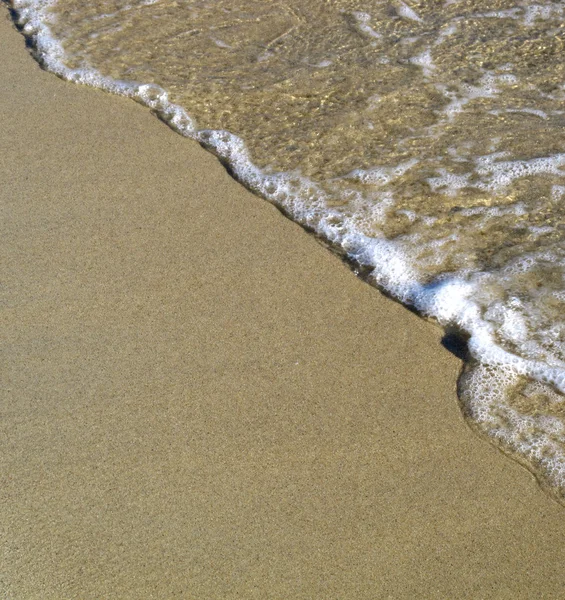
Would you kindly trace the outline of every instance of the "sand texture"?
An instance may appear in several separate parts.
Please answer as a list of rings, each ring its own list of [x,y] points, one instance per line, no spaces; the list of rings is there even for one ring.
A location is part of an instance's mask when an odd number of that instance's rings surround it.
[[[232,180],[213,156],[176,134],[136,103],[62,81],[38,68],[2,6],[0,81],[2,380],[0,450],[0,597],[12,600],[185,598],[189,599],[562,598],[565,587],[565,510],[542,492],[529,473],[474,434],[462,419],[455,392],[460,362],[440,345],[441,332],[357,279],[348,268],[307,233]]]

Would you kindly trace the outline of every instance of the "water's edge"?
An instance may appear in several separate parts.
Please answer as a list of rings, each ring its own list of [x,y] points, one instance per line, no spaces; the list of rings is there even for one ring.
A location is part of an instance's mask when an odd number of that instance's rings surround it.
[[[468,296],[468,289],[463,281],[453,279],[427,288],[414,282],[408,275],[399,281],[394,279],[400,268],[396,265],[403,260],[392,246],[383,240],[375,241],[355,232],[344,232],[332,227],[331,216],[321,199],[317,206],[300,203],[300,190],[290,193],[284,173],[265,175],[251,161],[242,140],[230,132],[218,130],[197,130],[184,108],[170,102],[166,91],[156,85],[113,80],[88,69],[69,70],[62,62],[63,50],[49,35],[48,27],[41,19],[41,14],[50,4],[49,0],[1,0],[8,8],[13,22],[25,38],[27,47],[42,68],[67,81],[88,85],[119,95],[128,97],[147,107],[161,120],[177,133],[196,141],[205,149],[215,155],[233,178],[249,190],[277,207],[282,214],[300,225],[327,248],[342,259],[356,275],[389,298],[444,329],[443,346],[463,362],[457,385],[457,395],[465,423],[482,438],[487,437],[500,450],[526,468],[536,479],[542,490],[559,503],[565,505],[564,487],[554,473],[565,471],[565,461],[551,468],[540,458],[526,456],[502,437],[493,432],[478,419],[472,391],[478,384],[481,369],[496,370],[498,366],[514,366],[516,378],[528,375],[561,391],[565,391],[565,375],[559,370],[548,370],[535,363],[510,354],[494,345],[486,328],[482,327],[476,316],[477,309]],[[315,184],[311,184],[308,194],[317,193]],[[375,265],[375,255],[380,257],[380,263]]]

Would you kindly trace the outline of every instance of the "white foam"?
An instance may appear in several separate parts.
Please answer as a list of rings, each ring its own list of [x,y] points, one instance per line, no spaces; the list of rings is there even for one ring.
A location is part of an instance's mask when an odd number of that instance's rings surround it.
[[[340,179],[349,179],[356,180],[362,183],[377,186],[381,186],[387,184],[403,175],[420,161],[416,159],[412,159],[391,167],[374,167],[370,169],[356,169]]]
[[[356,11],[352,13],[352,14],[356,21],[359,30],[368,35],[374,38],[382,38],[381,34],[374,30],[369,24],[371,17],[368,13]]]
[[[399,4],[400,5],[397,11],[400,16],[407,18],[414,21],[421,22],[422,20],[420,16],[410,7],[404,2],[400,1]]]
[[[553,156],[520,161],[505,161],[495,162],[500,156],[499,152],[494,154],[478,158],[476,172],[481,175],[489,175],[490,182],[475,185],[480,189],[488,191],[499,190],[508,186],[516,179],[541,174],[565,175],[565,173],[560,169],[565,163],[565,154],[557,154]]]
[[[517,453],[536,463],[541,470],[545,479],[551,481],[552,485],[563,493],[565,485],[565,458],[561,449],[565,444],[565,430],[561,421],[554,417],[548,416],[526,415],[519,413],[509,402],[508,390],[515,388],[520,384],[519,375],[511,370],[494,368],[484,364],[478,364],[463,377],[462,399],[468,413],[476,424],[489,435],[496,438],[509,450]],[[526,397],[541,394],[555,404],[561,403],[554,393],[548,386],[534,382],[525,388]]]
[[[557,201],[560,200],[565,194],[565,186],[558,185],[554,185],[551,192],[553,201]]]
[[[503,161],[497,160],[504,157],[505,153],[496,152],[475,159],[476,166],[474,171],[461,174],[449,173],[445,167],[437,170],[438,175],[427,179],[427,181],[434,192],[441,192],[451,196],[456,195],[459,190],[466,188],[473,188],[488,192],[501,192],[516,180],[522,178],[545,174],[564,176],[565,172],[561,169],[565,164],[565,154],[558,154],[547,157],[541,157],[529,160]],[[554,186],[552,194],[557,198],[562,186]]]
[[[537,19],[543,20],[547,20],[554,17],[561,18],[564,16],[565,10],[563,6],[559,4],[551,5],[550,6],[546,5],[545,6],[533,4],[525,6],[523,23],[527,26],[534,26]]]
[[[469,181],[472,173],[468,173],[459,175],[448,172],[446,169],[443,168],[438,170],[439,174],[438,176],[428,178],[427,181],[431,188],[434,192],[441,191],[450,196],[455,196],[459,190],[470,186]]]
[[[436,68],[431,54],[431,50],[429,48],[420,54],[410,59],[411,63],[421,67],[424,77],[431,77]]]
[[[319,62],[312,65],[310,65],[319,68],[326,68],[332,65],[333,63],[333,61],[328,59],[327,60],[323,60]]]
[[[374,94],[368,98],[367,103],[367,108],[371,110],[374,110],[380,102],[381,102],[382,98],[379,94]]]
[[[477,13],[473,16],[476,18],[494,18],[505,19],[503,18],[519,19],[522,14],[522,10],[519,6],[511,9],[492,11],[484,13]]]
[[[442,45],[448,37],[455,34],[458,30],[458,23],[450,23],[447,27],[441,30],[437,38],[434,42],[434,46]]]
[[[485,216],[488,218],[499,217],[507,215],[522,216],[527,215],[527,210],[523,203],[520,202],[504,206],[478,206],[462,209],[458,212],[463,216],[473,216],[480,215]]]
[[[233,47],[225,42],[217,38],[211,38],[218,47],[226,49],[232,49]]]
[[[509,9],[504,9],[474,14],[474,18],[487,18],[510,19],[521,21],[525,26],[530,27],[534,26],[537,20],[547,20],[553,18],[562,18],[565,13],[564,7],[558,4],[552,5],[545,5],[531,4],[522,1],[521,6],[517,6]]]
[[[537,116],[545,120],[549,118],[546,112],[537,109],[527,108],[515,109],[510,108],[502,110],[498,109],[489,111],[489,114],[492,114],[496,116],[503,114],[521,113],[530,114]]]

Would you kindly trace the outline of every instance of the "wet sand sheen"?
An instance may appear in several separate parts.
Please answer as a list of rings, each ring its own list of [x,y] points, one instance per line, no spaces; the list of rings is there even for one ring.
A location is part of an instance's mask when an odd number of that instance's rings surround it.
[[[558,597],[565,583],[565,512],[541,492],[527,472],[471,433],[462,420],[454,391],[460,363],[440,346],[440,332],[361,282],[305,232],[231,180],[212,156],[174,133],[133,102],[62,82],[39,69],[5,15],[0,24],[5,58],[0,65],[4,105],[1,115],[2,223],[5,345],[2,360],[5,375],[0,440],[3,563],[0,596],[12,598],[364,598],[387,597],[497,598]]]

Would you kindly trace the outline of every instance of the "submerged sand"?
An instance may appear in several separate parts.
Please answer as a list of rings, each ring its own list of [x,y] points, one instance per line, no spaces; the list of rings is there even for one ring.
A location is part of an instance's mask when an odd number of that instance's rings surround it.
[[[565,584],[565,510],[543,493],[528,472],[476,436],[462,420],[455,391],[460,362],[440,345],[441,332],[357,279],[339,260],[274,208],[236,184],[210,154],[179,136],[134,102],[63,82],[38,68],[4,11],[0,24],[2,43],[0,137],[3,329],[0,455],[1,538],[0,597],[13,599],[114,598],[559,598]]]

